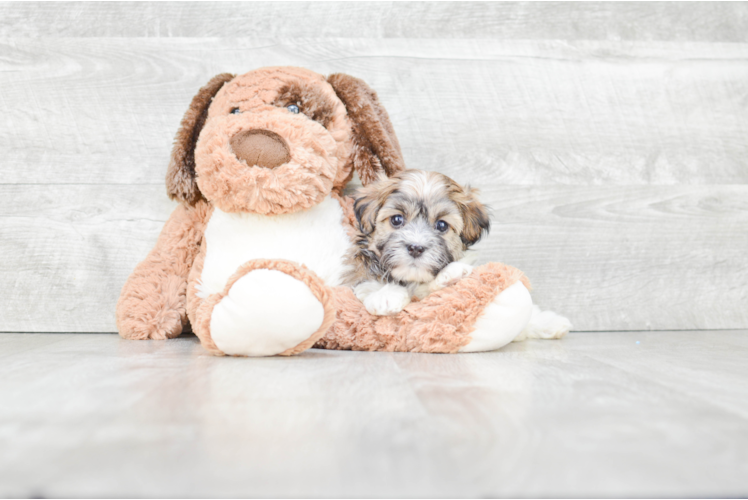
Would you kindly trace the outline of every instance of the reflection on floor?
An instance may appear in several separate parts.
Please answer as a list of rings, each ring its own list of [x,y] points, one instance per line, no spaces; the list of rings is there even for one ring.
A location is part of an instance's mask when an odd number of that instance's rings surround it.
[[[169,341],[126,341],[113,334],[0,334],[0,496],[353,496],[748,496],[748,330],[697,332],[619,332],[573,333],[563,340],[516,343],[493,353],[447,355],[310,351],[293,358],[218,358],[207,355],[193,335]]]

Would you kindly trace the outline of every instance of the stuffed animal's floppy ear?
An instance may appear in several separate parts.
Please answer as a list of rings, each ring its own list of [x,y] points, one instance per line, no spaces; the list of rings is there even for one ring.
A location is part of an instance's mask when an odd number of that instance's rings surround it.
[[[167,192],[170,198],[193,206],[202,196],[197,186],[195,176],[195,147],[200,133],[205,123],[210,105],[213,98],[225,83],[233,79],[235,75],[223,73],[214,77],[204,86],[200,89],[193,99],[181,122],[175,138],[166,178]]]
[[[346,107],[348,115],[353,125],[353,166],[360,178],[364,186],[377,179],[377,173],[382,172],[389,176],[405,169],[400,146],[386,110],[380,103],[376,94],[364,81],[341,73],[329,75],[328,81]]]

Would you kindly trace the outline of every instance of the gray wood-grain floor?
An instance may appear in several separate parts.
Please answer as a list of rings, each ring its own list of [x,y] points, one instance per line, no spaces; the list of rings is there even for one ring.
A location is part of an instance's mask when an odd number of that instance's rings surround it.
[[[61,332],[0,334],[0,496],[748,496],[748,121],[748,2],[445,2],[275,3],[199,2],[0,2],[0,332]],[[493,207],[493,232],[477,247],[481,260],[499,260],[523,269],[533,282],[535,302],[569,316],[577,330],[561,341],[517,343],[491,354],[435,355],[309,351],[296,358],[248,359],[212,358],[189,336],[166,342],[127,342],[116,336],[64,332],[114,332],[114,305],[127,275],[148,252],[175,204],[167,200],[163,182],[172,139],[191,97],[213,74],[241,73],[267,65],[298,65],[323,73],[344,72],[364,79],[376,90],[390,114],[409,167],[436,170],[482,188],[484,200]]]
[[[310,350],[297,357],[256,359],[210,357],[191,335],[170,341],[127,341],[110,334],[0,334],[0,496],[40,497],[387,496],[479,497],[502,496],[747,496],[748,488],[748,331],[573,333],[563,340],[519,342],[493,353],[454,355],[368,353]]]

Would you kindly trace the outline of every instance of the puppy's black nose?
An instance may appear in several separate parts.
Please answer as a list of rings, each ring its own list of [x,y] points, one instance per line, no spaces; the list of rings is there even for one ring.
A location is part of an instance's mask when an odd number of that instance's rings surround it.
[[[418,245],[408,245],[407,248],[408,252],[412,257],[416,258],[420,256],[424,251],[426,249],[422,246]]]

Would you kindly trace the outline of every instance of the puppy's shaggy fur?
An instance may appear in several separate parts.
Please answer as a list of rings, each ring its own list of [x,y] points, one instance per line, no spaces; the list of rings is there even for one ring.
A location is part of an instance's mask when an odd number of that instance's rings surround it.
[[[346,284],[355,288],[356,297],[362,300],[371,314],[388,315],[399,313],[414,296],[421,298],[452,283],[472,272],[472,267],[461,260],[470,246],[476,243],[491,226],[486,208],[477,198],[477,190],[462,186],[440,173],[418,170],[407,170],[389,178],[383,177],[361,190],[354,205],[358,228],[354,246],[345,258],[350,269],[344,279]]]

